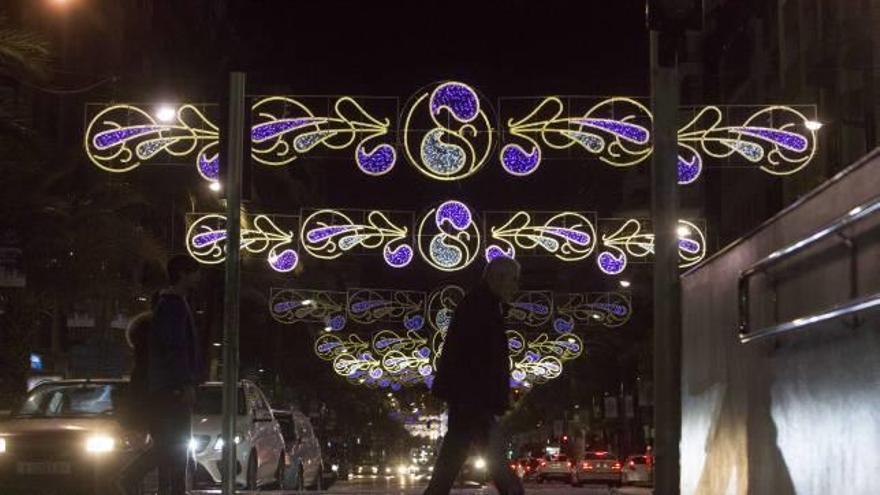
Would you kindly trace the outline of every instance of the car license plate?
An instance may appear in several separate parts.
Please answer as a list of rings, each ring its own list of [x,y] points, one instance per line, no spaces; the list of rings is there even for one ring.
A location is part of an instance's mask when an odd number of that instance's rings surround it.
[[[18,475],[67,475],[71,474],[71,466],[69,462],[18,462],[16,467]]]

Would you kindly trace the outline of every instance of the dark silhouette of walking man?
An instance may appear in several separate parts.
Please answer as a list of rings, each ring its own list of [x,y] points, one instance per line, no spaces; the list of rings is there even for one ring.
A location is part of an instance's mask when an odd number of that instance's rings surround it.
[[[514,259],[499,257],[491,261],[485,269],[481,283],[464,297],[457,307],[445,339],[432,389],[433,394],[448,403],[448,430],[441,447],[432,476],[424,495],[445,495],[449,493],[473,443],[486,447],[488,469],[500,495],[520,495],[524,493],[522,483],[507,465],[499,420],[508,408],[510,388],[509,351],[503,320],[504,304],[509,303],[519,286],[520,266]]]
[[[201,361],[193,316],[186,297],[199,285],[200,275],[198,262],[187,256],[178,255],[171,258],[167,265],[170,286],[159,293],[154,310],[152,329],[149,336],[149,370],[148,375],[149,393],[153,406],[150,428],[153,443],[152,451],[159,461],[159,495],[184,495],[186,491],[186,472],[188,444],[191,436],[191,412],[195,399],[195,389],[201,379]]]

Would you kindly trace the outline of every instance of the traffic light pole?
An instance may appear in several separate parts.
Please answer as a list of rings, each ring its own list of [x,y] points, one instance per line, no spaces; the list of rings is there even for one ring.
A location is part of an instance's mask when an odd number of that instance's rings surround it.
[[[651,31],[651,75],[654,148],[652,158],[652,217],[655,240],[654,284],[653,290],[654,326],[654,414],[655,438],[654,482],[656,495],[678,495],[680,488],[681,390],[681,316],[677,234],[678,212],[677,143],[679,88],[675,35]]]
[[[240,72],[232,72],[229,79],[228,130],[227,176],[225,185],[227,206],[224,314],[223,353],[223,395],[222,406],[223,420],[222,425],[223,451],[222,464],[224,468],[222,478],[222,495],[233,495],[235,491],[235,479],[238,472],[236,458],[236,428],[238,393],[239,353],[240,236],[240,219],[241,185],[245,112],[245,74]]]

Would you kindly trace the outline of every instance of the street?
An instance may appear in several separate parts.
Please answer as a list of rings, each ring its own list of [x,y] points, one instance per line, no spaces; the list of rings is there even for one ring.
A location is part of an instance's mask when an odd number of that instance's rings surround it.
[[[387,478],[383,477],[369,478],[365,477],[351,480],[338,482],[326,491],[321,493],[349,495],[359,494],[370,495],[421,495],[426,485],[426,481],[422,480],[402,479],[395,477]],[[525,487],[526,493],[539,493],[543,495],[650,495],[654,492],[650,488],[638,487],[629,487],[611,488],[604,486],[588,486],[576,488],[564,483],[548,483],[540,485],[534,482],[526,482]],[[481,494],[489,495],[497,493],[492,486],[456,488],[451,492],[456,495],[467,494]],[[297,493],[292,491],[279,492],[263,491],[254,493],[268,494]],[[200,494],[208,494],[219,493],[219,490],[194,492]],[[320,492],[309,491],[303,493],[316,494]]]

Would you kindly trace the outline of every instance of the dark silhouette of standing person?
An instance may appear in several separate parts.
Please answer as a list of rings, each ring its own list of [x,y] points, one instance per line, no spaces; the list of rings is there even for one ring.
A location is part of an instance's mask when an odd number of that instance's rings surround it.
[[[149,349],[149,337],[153,321],[153,311],[146,311],[132,318],[126,330],[126,339],[133,352],[134,360],[127,392],[118,410],[119,423],[130,434],[141,440],[148,434],[151,414],[148,383]],[[141,486],[146,475],[158,466],[158,458],[152,451],[152,442],[121,468],[117,478],[117,490],[123,495],[135,495],[141,493]]]
[[[167,262],[167,269],[170,286],[159,292],[153,312],[153,321],[148,344],[149,351],[148,388],[152,406],[150,429],[153,445],[152,450],[159,460],[159,495],[184,495],[186,491],[186,475],[188,443],[191,437],[191,413],[195,400],[195,390],[201,378],[201,359],[193,316],[187,298],[197,287],[200,281],[200,272],[198,263],[187,255],[176,255]]]
[[[430,483],[425,491],[425,495],[445,495],[449,493],[473,443],[486,446],[487,467],[500,495],[520,495],[524,493],[522,483],[507,465],[499,420],[508,408],[510,389],[509,350],[503,321],[504,304],[510,302],[519,286],[520,266],[514,259],[499,257],[491,261],[485,269],[481,283],[464,297],[456,308],[444,342],[432,390],[433,394],[448,403],[448,430],[441,446]]]

